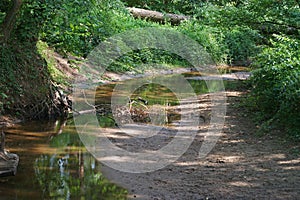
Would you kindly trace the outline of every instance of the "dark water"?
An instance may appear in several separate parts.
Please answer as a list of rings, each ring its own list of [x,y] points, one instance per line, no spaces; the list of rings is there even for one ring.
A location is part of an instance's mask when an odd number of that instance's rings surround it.
[[[0,178],[0,200],[21,199],[79,199],[83,200],[86,199],[90,200],[97,199],[126,199],[127,191],[108,181],[102,174],[100,165],[86,150],[82,144],[71,121],[65,125],[58,122],[33,122],[21,125],[6,131],[7,143],[6,147],[10,152],[17,153],[20,158],[17,175],[13,177],[8,177]]]

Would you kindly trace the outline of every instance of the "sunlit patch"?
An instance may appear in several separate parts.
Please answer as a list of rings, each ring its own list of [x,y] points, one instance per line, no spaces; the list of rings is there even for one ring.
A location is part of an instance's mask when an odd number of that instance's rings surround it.
[[[271,170],[269,169],[263,168],[256,165],[251,165],[250,167],[257,172],[267,172]]]
[[[281,165],[282,167],[283,165],[283,169],[286,170],[300,170],[300,158],[296,159],[290,160],[280,161],[276,162]]]
[[[227,162],[232,163],[237,162],[243,159],[245,157],[239,156],[225,156],[221,158],[223,159],[221,160],[224,160],[227,164]]]
[[[245,140],[241,139],[237,139],[239,140],[229,140],[222,142],[225,144],[234,144],[241,143],[245,143]]]
[[[284,161],[279,161],[278,164],[300,164],[300,159],[296,159],[292,160]]]
[[[300,170],[300,166],[290,166],[288,167],[283,167],[284,170]]]
[[[173,165],[182,166],[194,166],[199,165],[202,163],[198,161],[186,161],[184,162],[177,162]]]
[[[231,66],[225,65],[221,65],[217,67],[218,69],[222,74],[222,72],[226,73],[237,72],[245,71],[244,72],[252,70],[250,69],[252,68],[241,66]]]
[[[227,96],[236,97],[242,96],[244,93],[243,92],[233,91],[226,91],[226,94]]]
[[[252,185],[250,183],[241,181],[237,181],[233,182],[230,182],[229,185],[239,187],[251,187]]]
[[[270,159],[268,160],[279,159],[285,159],[286,157],[286,155],[284,154],[270,154],[272,155],[264,156],[264,159]]]

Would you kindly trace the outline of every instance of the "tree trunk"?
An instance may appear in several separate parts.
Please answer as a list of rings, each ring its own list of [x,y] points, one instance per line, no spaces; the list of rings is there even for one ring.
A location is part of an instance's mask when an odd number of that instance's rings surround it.
[[[149,20],[161,23],[165,23],[167,21],[171,22],[172,25],[177,25],[181,23],[182,21],[187,20],[190,18],[187,16],[175,14],[164,14],[160,12],[149,10],[131,7],[128,7],[127,10],[136,18],[148,19]]]
[[[18,11],[19,11],[22,4],[22,0],[13,0],[12,4],[13,4],[11,8],[7,11],[6,15],[2,24],[1,30],[2,34],[2,38],[0,38],[0,41],[5,44],[7,42],[10,37],[12,31],[13,31],[16,20],[16,18]]]

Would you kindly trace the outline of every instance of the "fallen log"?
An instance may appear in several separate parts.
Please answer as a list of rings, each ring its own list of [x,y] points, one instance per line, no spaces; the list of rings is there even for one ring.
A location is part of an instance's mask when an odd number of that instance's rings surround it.
[[[173,25],[177,25],[181,23],[183,21],[190,19],[190,17],[182,15],[168,13],[166,14],[156,11],[149,10],[131,7],[128,7],[127,10],[136,18],[147,19],[155,22],[164,23],[169,21]]]

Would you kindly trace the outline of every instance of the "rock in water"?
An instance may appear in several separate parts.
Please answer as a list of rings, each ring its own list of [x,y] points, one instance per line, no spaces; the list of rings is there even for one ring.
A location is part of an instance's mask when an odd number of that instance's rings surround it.
[[[18,163],[19,163],[19,159],[18,155],[11,153],[4,153],[6,154],[5,158],[6,157],[9,159],[4,158],[4,160],[1,154],[0,159],[0,177],[11,176],[12,176],[16,175]]]
[[[3,131],[2,130],[1,136],[0,155],[0,177],[11,176],[12,176],[16,175],[18,163],[19,163],[19,156],[16,154],[10,153],[5,150],[5,135]]]

